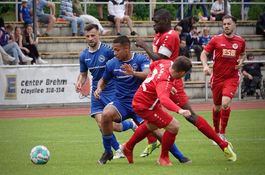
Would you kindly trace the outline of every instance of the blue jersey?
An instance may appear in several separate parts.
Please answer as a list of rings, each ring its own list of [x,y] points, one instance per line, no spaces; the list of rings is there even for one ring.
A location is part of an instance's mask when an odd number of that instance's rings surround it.
[[[103,79],[109,81],[114,80],[116,86],[115,90],[116,94],[116,98],[122,102],[127,103],[131,103],[134,95],[136,91],[139,87],[141,84],[143,80],[142,80],[131,75],[125,75],[121,69],[121,65],[125,63],[129,64],[133,67],[134,71],[140,71],[140,72],[147,68],[149,68],[150,61],[149,60],[145,55],[141,54],[133,53],[131,59],[127,61],[120,61],[115,57],[109,61],[107,62],[104,74],[103,75]]]
[[[20,13],[22,14],[22,17],[25,24],[32,24],[33,22],[32,18],[30,14],[30,9],[27,7],[21,7]]]
[[[88,48],[87,48],[81,52],[80,57],[80,72],[86,72],[89,70],[93,78],[92,81],[92,92],[94,92],[96,90],[98,82],[101,78],[105,69],[106,64],[108,60],[112,59],[114,57],[114,53],[110,46],[106,45],[107,44],[100,43],[99,47],[96,51],[92,52],[90,52]],[[109,81],[104,91],[112,91],[114,86],[114,82],[113,81]]]

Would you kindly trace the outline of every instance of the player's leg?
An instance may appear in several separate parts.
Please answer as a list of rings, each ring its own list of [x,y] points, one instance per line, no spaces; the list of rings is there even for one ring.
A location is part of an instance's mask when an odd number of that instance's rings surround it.
[[[153,134],[148,134],[147,138],[148,142],[148,144],[145,148],[140,155],[140,157],[146,157],[150,155],[155,149],[160,147],[160,142],[157,142],[157,138],[152,135]]]
[[[113,157],[113,153],[111,149],[112,142],[113,138],[113,121],[119,121],[120,119],[119,114],[115,107],[112,105],[107,105],[104,109],[102,114],[101,121],[101,127],[103,142],[104,148],[104,152],[102,156],[98,162],[101,165],[106,163],[107,161],[112,159]]]
[[[162,147],[160,156],[158,162],[161,166],[171,166],[172,164],[169,158],[169,151],[174,143],[176,135],[177,135],[179,128],[179,123],[176,119],[172,117],[172,119],[168,125],[165,128],[166,131],[164,133],[162,139]],[[168,116],[167,118],[169,118]]]
[[[220,137],[221,137],[226,140],[225,134],[228,123],[228,122],[230,115],[231,110],[230,108],[232,99],[237,90],[238,84],[239,86],[239,82],[238,78],[231,78],[233,79],[229,79],[225,80],[224,85],[222,92],[222,99],[221,116],[221,124]]]

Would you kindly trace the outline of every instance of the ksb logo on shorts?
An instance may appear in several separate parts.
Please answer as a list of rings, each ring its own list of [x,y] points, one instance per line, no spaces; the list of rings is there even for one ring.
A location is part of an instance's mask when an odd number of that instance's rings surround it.
[[[15,100],[17,97],[17,86],[16,75],[6,75],[6,81],[7,83],[5,95],[5,99],[10,100]]]

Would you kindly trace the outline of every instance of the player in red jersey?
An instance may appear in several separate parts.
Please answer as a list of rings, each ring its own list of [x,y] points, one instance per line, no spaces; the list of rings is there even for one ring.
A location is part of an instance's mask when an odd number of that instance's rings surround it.
[[[152,64],[150,68],[152,71],[138,89],[135,94],[133,100],[132,104],[134,111],[144,119],[145,123],[139,126],[135,131],[133,135],[127,143],[123,145],[122,149],[127,158],[129,163],[133,163],[133,158],[132,154],[135,144],[139,142],[145,138],[150,133],[158,128],[165,128],[165,131],[163,135],[161,140],[162,148],[160,156],[158,163],[162,166],[168,166],[173,165],[169,159],[169,151],[171,147],[174,143],[179,127],[179,122],[173,117],[166,112],[163,108],[164,107],[172,111],[180,114],[187,118],[191,115],[191,111],[182,109],[178,106],[170,99],[170,95],[173,84],[173,79],[179,79],[184,76],[187,71],[189,71],[192,65],[189,59],[183,56],[177,59],[174,63],[168,60],[163,60],[157,61]]]
[[[236,26],[236,18],[227,15],[223,17],[223,34],[213,37],[201,54],[201,59],[203,66],[203,71],[207,74],[211,74],[211,86],[213,97],[213,101],[214,105],[213,110],[213,122],[216,134],[217,132],[223,140],[226,140],[225,136],[225,132],[230,114],[231,109],[230,108],[231,102],[239,84],[239,70],[245,58],[245,40],[241,37],[235,34]],[[212,73],[207,63],[207,56],[209,53],[213,53],[213,61],[214,61]],[[221,129],[220,127],[221,122]]]
[[[175,40],[179,42],[179,38],[178,35],[170,35],[171,25],[171,20],[170,13],[163,9],[162,9],[155,12],[153,19],[154,23],[154,29],[156,33],[155,41],[153,48],[157,48],[152,52],[148,47],[143,41],[138,39],[135,44],[144,49],[152,60],[155,61],[161,59],[166,59],[173,60],[177,59],[176,54],[179,54],[179,45],[176,44],[176,42],[172,42]],[[233,151],[231,145],[227,141],[223,141],[215,132],[204,118],[196,114],[193,110],[190,104],[187,96],[184,90],[184,87],[182,79],[175,79],[174,82],[174,88],[171,90],[175,91],[174,95],[171,95],[171,99],[183,109],[189,110],[193,114],[186,119],[196,127],[206,136],[210,139],[215,141],[223,151],[228,160],[232,161],[236,161],[237,158],[235,153]]]

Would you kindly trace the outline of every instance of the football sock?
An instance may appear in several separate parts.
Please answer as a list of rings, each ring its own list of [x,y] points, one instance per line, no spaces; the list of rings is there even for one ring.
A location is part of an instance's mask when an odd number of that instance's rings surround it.
[[[133,122],[130,120],[125,120],[127,121],[123,121],[121,122],[122,130],[122,131],[126,131],[133,128]]]
[[[206,136],[210,139],[215,141],[219,146],[222,150],[226,147],[228,143],[222,140],[215,132],[207,122],[205,119],[200,116],[199,115],[195,124],[196,127]]]
[[[169,155],[169,151],[172,146],[174,143],[176,135],[176,133],[168,132],[170,131],[165,131],[162,138],[162,148],[160,157],[163,158],[167,157],[168,159]]]
[[[155,138],[151,133],[147,135],[148,144],[151,144],[156,142],[157,140],[156,136]]]
[[[216,134],[217,133],[221,132],[219,130],[220,123],[221,113],[220,111],[217,111],[213,109],[212,111],[213,123]]]
[[[221,112],[221,128],[220,133],[223,134],[224,134],[227,126],[231,110],[230,108],[224,109],[222,107]]]
[[[116,152],[118,149],[120,149],[119,144],[114,134],[112,134],[111,145]]]
[[[126,144],[126,146],[129,150],[133,150],[134,146],[139,142],[142,140],[151,132],[147,127],[145,123],[144,123],[140,125],[136,130],[129,140]]]
[[[184,156],[180,151],[176,145],[177,144],[173,144],[170,150],[170,151],[174,157],[178,159],[178,160],[182,160],[180,159],[184,158]]]
[[[102,138],[103,138],[103,142],[104,148],[106,153],[111,153],[112,152],[111,147],[111,146],[113,135],[103,135]]]

